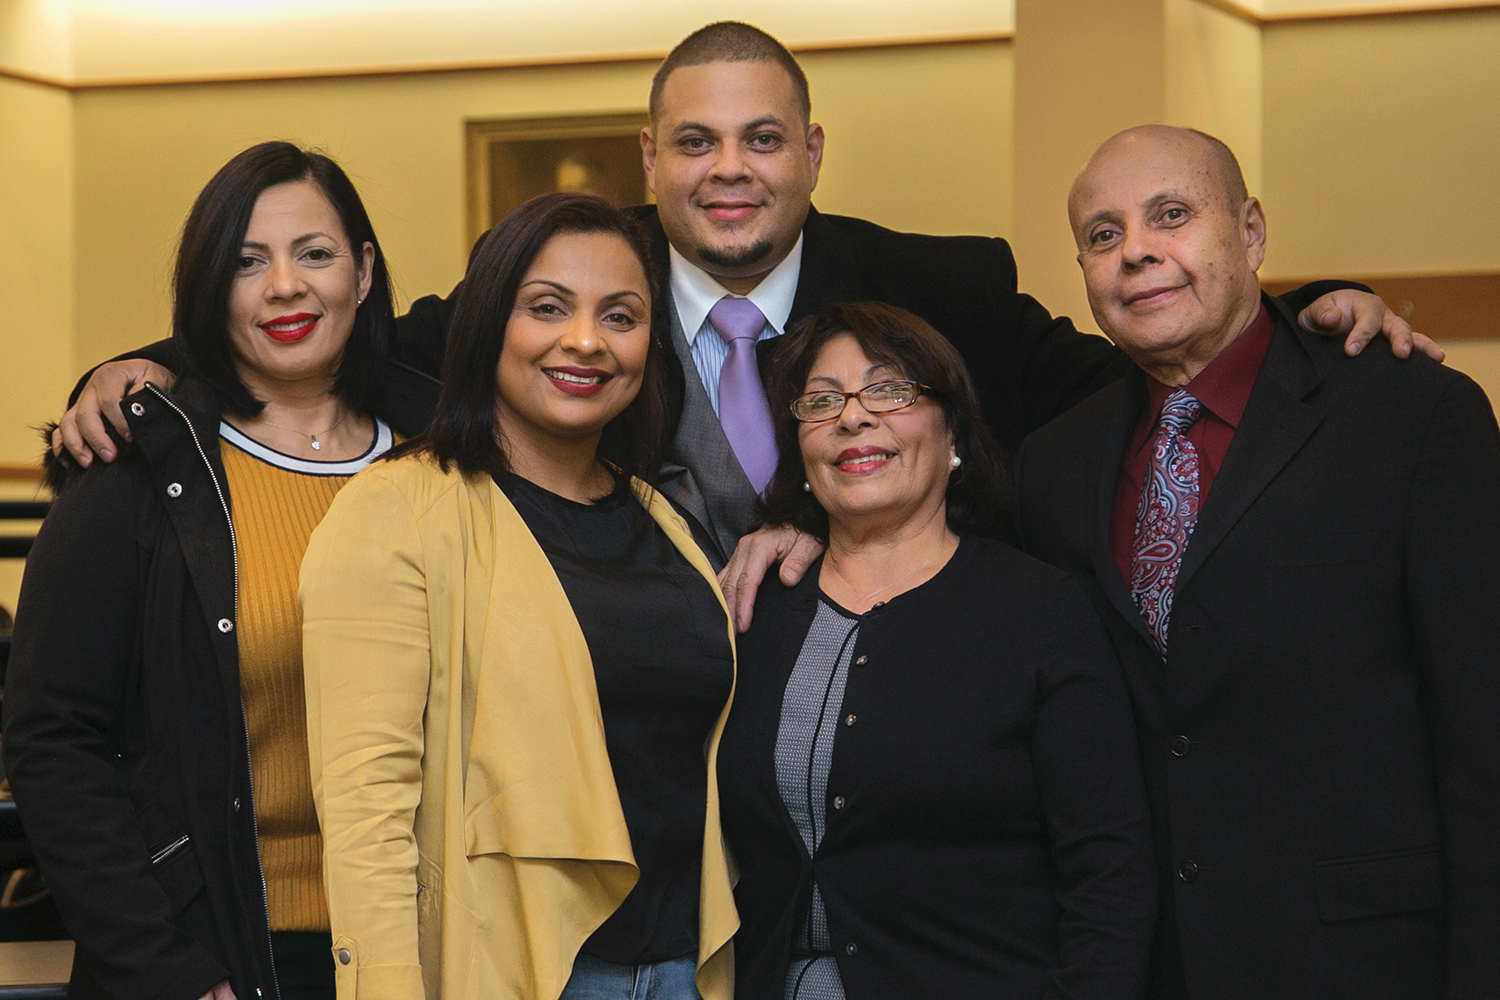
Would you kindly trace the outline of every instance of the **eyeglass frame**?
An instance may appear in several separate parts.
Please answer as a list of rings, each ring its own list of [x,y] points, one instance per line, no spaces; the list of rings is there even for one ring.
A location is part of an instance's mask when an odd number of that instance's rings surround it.
[[[844,392],[839,390],[827,389],[804,393],[792,399],[788,408],[794,418],[801,423],[815,423],[840,418],[845,411],[850,399],[855,399],[870,415],[881,415],[900,411],[911,407],[926,395],[935,399],[935,390],[931,387],[912,379],[885,379],[865,386],[852,392]],[[872,389],[893,384],[906,384],[914,387],[917,391],[910,401],[888,409],[880,410],[872,410],[866,405],[863,394]],[[842,402],[837,412],[825,417],[802,417],[797,412],[797,404],[809,396],[838,395],[842,397]]]

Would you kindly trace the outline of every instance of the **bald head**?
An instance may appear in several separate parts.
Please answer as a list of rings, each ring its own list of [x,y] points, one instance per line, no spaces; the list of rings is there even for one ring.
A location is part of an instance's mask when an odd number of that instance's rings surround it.
[[[1069,213],[1072,220],[1079,186],[1096,162],[1105,160],[1125,150],[1153,145],[1174,146],[1186,155],[1200,158],[1200,167],[1206,167],[1212,184],[1220,191],[1226,206],[1233,212],[1249,197],[1241,168],[1233,151],[1219,139],[1199,130],[1152,124],[1139,126],[1117,133],[1096,149],[1077,176],[1069,195]]]
[[[1258,201],[1247,196],[1243,178],[1232,152],[1219,140],[1192,130],[1148,124],[1119,133],[1099,146],[1076,178],[1069,195],[1069,215],[1094,316],[1104,331],[1142,367],[1168,384],[1184,385],[1247,327],[1260,308],[1256,272],[1264,256],[1265,223]]]

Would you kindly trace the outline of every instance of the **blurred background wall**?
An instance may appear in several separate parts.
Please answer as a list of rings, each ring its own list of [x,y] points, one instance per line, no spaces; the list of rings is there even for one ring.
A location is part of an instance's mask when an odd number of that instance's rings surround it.
[[[676,41],[711,17],[751,20],[798,51],[828,143],[817,206],[912,231],[1000,235],[1014,242],[1023,289],[1092,330],[1065,218],[1063,195],[1087,152],[1115,130],[1150,119],[1204,128],[1234,145],[1271,221],[1266,282],[1321,276],[1404,279],[1386,297],[1405,300],[1420,330],[1434,282],[1463,281],[1480,318],[1444,332],[1451,361],[1500,397],[1500,167],[1500,3],[1375,0],[874,0],[491,0],[0,0],[0,373],[0,498],[31,494],[37,425],[57,415],[77,373],[108,356],[167,335],[170,268],[176,234],[198,188],[236,150],[271,137],[319,146],[341,161],[359,186],[387,249],[402,302],[455,284],[467,255],[465,129],[467,121],[643,111],[654,65]],[[0,563],[0,602],[12,605],[17,563]]]

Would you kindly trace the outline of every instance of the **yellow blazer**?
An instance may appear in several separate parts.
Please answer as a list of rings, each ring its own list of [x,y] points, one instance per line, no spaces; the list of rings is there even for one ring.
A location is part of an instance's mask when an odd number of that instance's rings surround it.
[[[618,906],[639,878],[607,751],[590,653],[558,578],[516,510],[490,479],[442,472],[426,457],[410,457],[369,467],[341,490],[308,546],[301,577],[309,745],[315,800],[325,839],[327,890],[340,999],[557,1000],[582,943]],[[728,1000],[733,992],[732,936],[738,924],[720,826],[715,762],[727,704],[707,744],[708,788],[703,848],[697,985],[705,1000]],[[667,501],[638,484],[637,496],[674,544],[719,593],[712,569]]]

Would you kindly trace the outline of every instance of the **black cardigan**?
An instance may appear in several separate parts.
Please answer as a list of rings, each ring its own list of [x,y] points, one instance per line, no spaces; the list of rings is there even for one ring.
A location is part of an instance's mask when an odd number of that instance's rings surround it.
[[[1058,997],[1130,1000],[1143,990],[1156,899],[1147,812],[1129,703],[1109,642],[1082,588],[1068,575],[998,543],[966,536],[952,560],[931,581],[866,614],[858,636],[834,749],[828,792],[848,804],[828,814],[828,829],[816,856],[810,859],[778,795],[774,754],[783,691],[816,609],[818,565],[790,591],[770,581],[762,590],[751,631],[741,641],[738,688],[719,754],[721,808],[725,832],[742,873],[735,895],[743,924],[736,938],[737,996],[744,1000],[781,1000],[793,936],[805,914],[814,877],[824,898],[840,973],[848,998]]]

